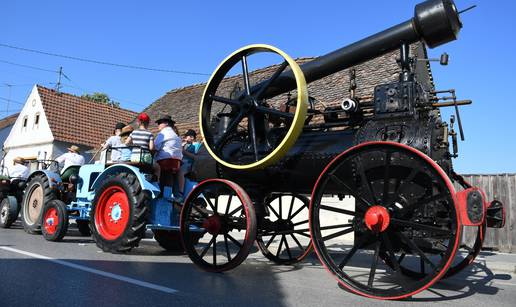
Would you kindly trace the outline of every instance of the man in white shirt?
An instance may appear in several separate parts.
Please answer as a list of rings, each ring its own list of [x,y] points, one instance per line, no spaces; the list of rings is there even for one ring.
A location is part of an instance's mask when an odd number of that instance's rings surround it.
[[[68,148],[68,152],[63,154],[55,159],[56,163],[63,164],[62,172],[61,170],[62,177],[66,177],[65,174],[66,170],[71,166],[80,165],[78,166],[84,165],[85,161],[84,157],[80,154],[80,150],[78,146],[74,145],[73,145]]]
[[[25,164],[25,160],[21,157],[17,157],[15,158],[14,159],[14,163],[13,167],[9,168],[9,176],[11,180],[19,179],[24,181],[28,179],[29,173],[29,169]]]
[[[156,121],[158,125],[159,132],[154,141],[155,151],[156,149],[155,160],[160,165],[160,184],[163,190],[164,186],[174,187],[174,177],[177,177],[179,190],[175,195],[177,201],[182,202],[184,185],[184,174],[180,171],[181,161],[183,156],[182,151],[182,140],[173,129],[175,123],[169,115],[166,115]]]

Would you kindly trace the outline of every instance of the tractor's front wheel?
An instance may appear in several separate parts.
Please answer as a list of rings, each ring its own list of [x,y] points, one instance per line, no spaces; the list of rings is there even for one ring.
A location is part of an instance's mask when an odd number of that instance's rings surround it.
[[[116,176],[106,179],[96,192],[92,205],[90,217],[90,227],[92,235],[98,247],[107,252],[126,252],[137,246],[140,240],[144,237],[147,218],[149,212],[150,196],[141,188],[140,184],[135,175],[126,173],[121,173]]]
[[[55,199],[45,205],[43,212],[42,230],[42,234],[45,239],[49,241],[61,241],[66,234],[68,229],[69,220],[68,222],[68,213],[66,205],[63,201]]]
[[[11,196],[8,196],[1,200],[0,205],[0,227],[3,228],[9,228],[16,219],[17,219],[19,211],[19,206],[17,201],[15,197]]]

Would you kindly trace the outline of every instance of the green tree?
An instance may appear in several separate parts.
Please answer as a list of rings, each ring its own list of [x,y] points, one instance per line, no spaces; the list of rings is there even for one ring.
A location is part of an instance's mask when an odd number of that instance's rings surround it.
[[[80,97],[82,98],[101,103],[116,107],[120,107],[120,103],[111,99],[110,98],[107,94],[98,92],[95,92],[91,94],[84,94]]]

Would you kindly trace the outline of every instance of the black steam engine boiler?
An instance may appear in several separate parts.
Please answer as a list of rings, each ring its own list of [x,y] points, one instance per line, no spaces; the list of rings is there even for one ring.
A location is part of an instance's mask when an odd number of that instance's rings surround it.
[[[430,61],[410,55],[411,44],[422,42],[431,48],[455,40],[462,26],[457,9],[451,0],[429,0],[416,6],[413,18],[374,35],[300,65],[281,50],[268,45],[251,45],[235,51],[220,64],[207,84],[201,101],[199,117],[204,146],[195,163],[195,174],[200,182],[185,201],[181,216],[182,237],[186,251],[196,264],[208,271],[224,271],[234,268],[244,260],[255,241],[265,256],[276,263],[292,264],[301,260],[314,248],[321,262],[347,290],[364,296],[382,299],[398,299],[411,296],[429,287],[442,278],[455,274],[472,262],[480,250],[486,226],[504,227],[504,208],[498,201],[488,202],[483,191],[469,184],[453,171],[451,159],[457,156],[457,134],[452,126],[442,120],[439,108],[451,106],[457,110],[456,119],[462,136],[458,106],[472,102],[457,100],[454,91],[438,91],[421,80],[415,69],[419,61]],[[377,85],[369,99],[356,98],[354,79],[350,76],[351,88],[349,97],[342,97],[339,105],[324,106],[309,95],[307,84],[398,49],[399,78],[394,82]],[[465,228],[474,231],[476,240],[462,243],[462,235]],[[255,70],[251,63],[258,65],[274,60],[274,66]],[[453,182],[457,182],[463,187],[456,192]],[[445,53],[440,62],[448,62]],[[197,226],[202,232],[191,232]],[[233,86],[237,80],[243,86]]]

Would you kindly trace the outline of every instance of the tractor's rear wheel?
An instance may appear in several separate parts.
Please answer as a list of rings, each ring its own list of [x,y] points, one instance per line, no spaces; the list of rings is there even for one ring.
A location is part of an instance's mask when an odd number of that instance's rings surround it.
[[[55,199],[47,203],[43,211],[42,234],[45,239],[49,241],[61,241],[66,234],[68,229],[69,222],[68,217],[68,213],[66,205],[63,201]]]
[[[144,191],[135,175],[126,173],[121,173],[116,176],[106,179],[96,191],[94,200],[92,204],[90,216],[90,227],[92,235],[98,247],[107,252],[126,252],[137,246],[140,240],[144,237],[146,228],[145,227],[149,212],[150,196]]]
[[[19,211],[19,204],[14,196],[7,196],[1,200],[0,205],[0,228],[9,228],[12,224],[17,219]]]
[[[33,177],[29,182],[25,191],[22,202],[21,215],[22,224],[25,231],[30,234],[40,233],[41,229],[41,224],[42,214],[44,206],[52,200],[56,198],[56,196],[50,185],[48,177],[42,174]]]

